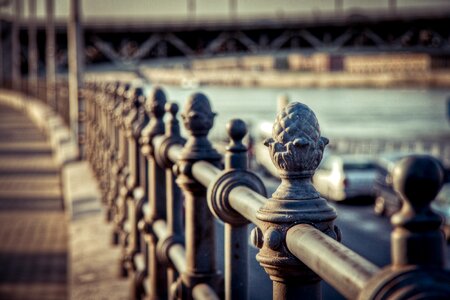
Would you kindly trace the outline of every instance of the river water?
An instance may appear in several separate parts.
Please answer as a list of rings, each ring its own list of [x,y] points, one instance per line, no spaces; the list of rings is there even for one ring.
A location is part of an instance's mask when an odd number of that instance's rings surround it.
[[[447,100],[450,96],[450,89],[429,90],[425,89],[348,89],[344,88],[326,89],[317,88],[305,89],[250,88],[232,87],[219,87],[205,86],[198,89],[209,97],[214,111],[218,113],[213,130],[210,134],[214,137],[225,135],[225,123],[232,118],[241,118],[249,123],[253,130],[260,121],[274,121],[276,113],[277,98],[285,93],[291,101],[298,101],[306,104],[315,112],[320,124],[323,135],[332,138],[381,138],[404,139],[418,138],[437,139],[450,139],[450,124],[447,114]],[[164,88],[170,100],[179,103],[181,107],[188,97],[198,90],[169,86]]]

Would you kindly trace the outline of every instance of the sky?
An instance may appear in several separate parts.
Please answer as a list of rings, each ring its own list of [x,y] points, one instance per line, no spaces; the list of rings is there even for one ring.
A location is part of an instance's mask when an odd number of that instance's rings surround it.
[[[187,1],[194,1],[196,5],[196,16],[209,18],[214,17],[227,17],[229,14],[229,0],[81,0],[83,9],[83,14],[85,18],[100,18],[104,17],[131,18],[168,18],[175,19],[188,16]],[[306,13],[324,13],[333,11],[335,4],[335,0],[237,0],[238,4],[238,16],[273,16]],[[387,9],[389,0],[342,0],[344,12],[356,9]],[[397,5],[399,9],[412,7],[443,8],[450,9],[450,0],[397,0]],[[69,0],[55,0],[55,4],[56,16],[62,18],[67,16]],[[38,16],[44,17],[45,12],[45,0],[37,0]],[[27,16],[28,10],[28,0],[22,0],[24,3],[24,15]]]

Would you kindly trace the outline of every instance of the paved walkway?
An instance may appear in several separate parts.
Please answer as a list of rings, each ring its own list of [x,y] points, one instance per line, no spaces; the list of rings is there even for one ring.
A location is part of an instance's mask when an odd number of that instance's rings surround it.
[[[67,299],[67,232],[66,221],[64,216],[59,171],[51,155],[51,149],[44,136],[25,115],[18,111],[5,106],[0,106],[0,299],[10,300],[19,299]]]

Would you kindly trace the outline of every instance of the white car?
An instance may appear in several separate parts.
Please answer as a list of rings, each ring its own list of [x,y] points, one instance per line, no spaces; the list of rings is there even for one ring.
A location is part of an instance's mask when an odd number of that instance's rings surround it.
[[[331,155],[324,158],[315,173],[313,180],[313,184],[321,195],[329,200],[338,201],[342,201],[350,198],[361,197],[374,197],[374,191],[373,187],[376,174],[376,165],[371,159],[366,156],[348,155]]]

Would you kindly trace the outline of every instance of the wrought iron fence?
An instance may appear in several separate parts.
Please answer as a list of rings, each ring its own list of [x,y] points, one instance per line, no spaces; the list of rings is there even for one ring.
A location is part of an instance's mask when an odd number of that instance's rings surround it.
[[[224,157],[214,149],[207,136],[213,125],[215,115],[206,96],[200,93],[192,94],[180,116],[188,134],[186,139],[180,135],[177,104],[168,102],[164,92],[159,86],[152,89],[121,82],[87,82],[82,92],[85,102],[85,152],[99,183],[107,220],[115,225],[111,241],[122,249],[118,267],[120,275],[131,277],[130,297],[134,299],[248,299],[247,242],[249,238],[254,246],[260,249],[256,258],[273,282],[273,299],[321,299],[320,280],[325,280],[348,299],[450,299],[450,273],[445,268],[445,242],[441,229],[442,219],[430,209],[430,204],[443,184],[443,169],[429,156],[415,156],[404,159],[395,169],[393,175],[394,187],[403,200],[403,208],[390,219],[394,227],[391,236],[392,263],[381,269],[340,243],[341,232],[334,223],[337,213],[317,192],[311,184],[311,178],[329,141],[321,135],[315,113],[302,103],[292,103],[279,112],[273,128],[272,137],[265,141],[273,163],[279,171],[282,182],[269,199],[263,183],[248,167],[247,149],[242,141],[247,132],[245,123],[237,118],[226,125],[229,141]],[[225,267],[224,274],[219,273],[215,259],[215,242],[214,217],[224,223]],[[48,102],[69,124],[69,105],[66,80],[55,85],[56,101]],[[23,88],[31,95],[50,100],[42,82],[36,89]],[[248,238],[246,229],[251,222],[255,227]]]
[[[224,158],[213,148],[207,136],[212,127],[215,115],[206,96],[200,93],[192,94],[180,115],[188,134],[187,140],[180,136],[177,104],[167,102],[165,92],[158,86],[149,91],[142,87],[120,82],[101,83],[87,82],[83,94],[86,100],[86,157],[91,163],[100,184],[107,220],[114,224],[113,242],[123,248],[119,266],[121,275],[132,277],[131,298],[169,299],[248,299],[247,242],[247,224],[255,224],[250,239],[259,250],[256,259],[273,280],[273,299],[318,299],[321,295],[319,281],[324,279],[349,299],[442,299],[450,297],[450,274],[445,270],[444,237],[440,229],[442,220],[428,206],[442,186],[443,172],[434,160],[426,156],[415,156],[402,161],[394,172],[395,187],[404,202],[403,209],[392,218],[392,264],[381,269],[339,243],[342,234],[334,223],[336,213],[311,185],[311,177],[319,163],[328,140],[321,136],[316,116],[305,104],[293,103],[280,112],[274,125],[272,138],[265,141],[273,162],[280,172],[282,183],[271,197],[267,198],[264,184],[247,166],[247,150],[242,141],[247,132],[245,123],[237,119],[229,121],[226,129],[230,139]],[[225,223],[225,270],[223,275],[218,272],[215,257],[214,217]]]

